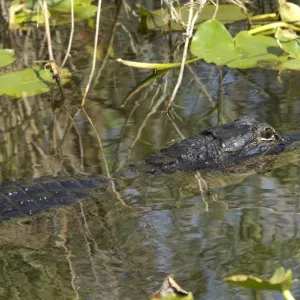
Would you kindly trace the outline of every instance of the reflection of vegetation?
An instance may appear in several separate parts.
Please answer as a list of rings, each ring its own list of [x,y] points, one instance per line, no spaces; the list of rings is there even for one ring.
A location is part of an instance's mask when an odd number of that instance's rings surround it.
[[[72,235],[68,241],[77,270],[84,280],[79,278],[80,295],[102,295],[120,289],[137,300],[155,281],[154,277],[171,265],[181,275],[191,274],[191,284],[197,283],[199,287],[191,287],[192,292],[205,293],[205,287],[216,287],[216,278],[203,277],[218,273],[227,276],[232,267],[237,271],[247,272],[248,267],[252,273],[265,274],[269,272],[261,266],[270,265],[279,260],[291,265],[298,258],[299,241],[295,238],[286,239],[287,230],[278,232],[289,221],[277,215],[279,221],[269,224],[270,220],[274,220],[273,215],[263,216],[243,224],[236,222],[241,211],[227,210],[227,205],[231,198],[225,196],[218,202],[211,203],[212,207],[210,214],[201,214],[202,205],[188,197],[180,209],[173,206],[172,199],[161,195],[144,200],[137,196],[135,202],[140,207],[147,203],[145,214],[135,218],[140,221],[146,216],[147,224],[130,226],[127,232],[125,228],[131,220],[124,221],[118,226],[110,223],[106,233],[101,232],[102,220],[99,216],[106,216],[113,223],[120,216],[122,221],[128,214],[115,214],[115,210],[105,210],[101,207],[97,211],[89,209],[86,219],[93,235],[97,235],[98,249],[92,242],[92,237],[84,226],[75,226],[79,212],[73,213],[70,219],[73,223],[67,231]],[[88,75],[87,68],[89,57],[83,49],[90,42],[85,41],[79,45],[77,39],[70,63],[74,79],[66,90],[67,104],[78,130],[68,124],[69,120],[65,114],[58,114],[53,130],[48,130],[52,125],[52,117],[48,108],[50,100],[47,95],[15,101],[7,101],[1,108],[1,122],[5,138],[1,141],[1,176],[15,178],[78,172],[101,173],[101,162],[95,137],[81,112],[76,113],[81,84]],[[134,87],[152,73],[138,70],[131,70],[108,59],[108,63],[97,79],[89,103],[89,111],[100,134],[104,139],[105,153],[110,166],[115,163],[115,168],[128,161],[128,146],[136,142],[130,158],[136,160],[142,159],[148,153],[179,139],[169,122],[161,112],[161,105],[170,93],[177,70],[158,80],[160,74],[154,73],[155,81],[150,80],[130,94]],[[235,118],[238,114],[245,113],[246,105],[256,105],[253,101],[265,104],[260,116],[274,123],[288,115],[294,120],[297,115],[297,103],[294,92],[284,103],[275,100],[282,98],[277,90],[287,88],[276,83],[271,72],[257,71],[250,73],[228,70],[199,62],[190,66],[194,76],[186,68],[185,81],[177,98],[176,123],[183,130],[185,135],[198,132],[201,128],[209,126],[217,120],[209,114],[202,119],[211,103],[207,103],[207,95],[213,104],[224,94],[224,116],[218,120]],[[16,284],[38,294],[37,285],[50,298],[60,299],[67,295],[73,296],[72,290],[66,291],[70,284],[69,270],[63,255],[49,247],[34,251],[30,259],[28,252],[17,258],[18,245],[21,241],[20,227],[7,233],[7,227],[3,225],[1,237],[9,238],[10,249],[2,247],[7,267],[2,271],[3,288]],[[178,61],[181,49],[180,33],[172,34],[173,43],[169,48],[165,47],[163,35],[159,32],[151,33],[154,41],[140,36],[127,24],[128,20],[137,22],[129,12],[122,8],[122,14],[116,19],[117,29],[112,39],[112,45],[116,54],[127,59],[146,60],[153,58],[162,61]],[[32,24],[31,33],[35,34],[36,41],[29,32],[12,41],[25,47],[21,56],[16,45],[18,70],[22,70],[26,64],[46,57],[40,38],[44,28],[38,29]],[[65,38],[69,33],[65,26],[53,29],[55,52],[61,58],[64,54]],[[113,26],[105,24],[100,34],[106,52],[109,34],[107,30]],[[124,109],[119,107],[126,94],[132,99]],[[39,235],[35,232],[28,233],[28,238],[44,237],[46,231],[42,230]],[[114,203],[106,193],[97,203]],[[24,264],[13,264],[16,259],[30,261],[31,269]],[[284,48],[288,44],[278,31],[280,47]],[[93,270],[97,276],[102,273],[100,285],[96,287]],[[289,57],[297,58],[297,49],[292,45]],[[291,173],[272,177],[284,180],[291,178]],[[169,221],[161,237],[162,221],[169,217]],[[288,91],[295,87],[295,92],[299,92],[296,79],[291,77],[287,79],[296,81]],[[297,183],[298,173],[294,173],[294,190],[298,192]],[[158,109],[148,120],[147,114],[154,106]],[[270,233],[274,239],[269,244],[263,240]],[[53,156],[50,149],[57,143],[57,156]],[[261,204],[258,192],[254,197],[255,206]],[[238,198],[230,204],[235,207],[242,204]],[[50,20],[56,21],[59,15],[51,12]],[[120,138],[119,131],[123,124],[124,137]],[[291,231],[296,232],[298,223],[294,222]],[[21,276],[20,269],[27,271],[28,276]],[[280,189],[291,190],[288,186],[281,184]],[[220,116],[223,104],[216,108]],[[81,137],[83,152],[79,151]],[[62,14],[69,21],[68,12]],[[152,85],[142,90],[149,81]],[[92,267],[85,261],[89,257]],[[248,202],[252,212],[253,202]],[[221,214],[231,217],[222,219]],[[165,260],[157,263],[156,258]],[[112,9],[107,15],[114,15]],[[258,184],[249,185],[255,189]],[[140,278],[148,278],[143,283]],[[44,224],[42,219],[37,226]],[[297,41],[293,38],[290,45]],[[229,189],[221,189],[226,193]],[[111,273],[107,270],[111,265]]]

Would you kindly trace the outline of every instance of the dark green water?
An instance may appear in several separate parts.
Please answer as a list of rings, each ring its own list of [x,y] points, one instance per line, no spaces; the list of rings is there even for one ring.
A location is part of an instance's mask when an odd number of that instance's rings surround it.
[[[120,188],[123,199],[130,208],[124,207],[113,191],[105,193],[92,193],[91,197],[73,206],[61,208],[31,218],[11,220],[0,224],[0,299],[147,299],[161,284],[166,275],[175,273],[175,278],[182,287],[193,292],[196,299],[280,299],[279,295],[270,293],[258,293],[230,286],[222,280],[227,276],[240,273],[271,276],[277,267],[291,268],[295,278],[300,276],[299,262],[300,258],[300,206],[299,163],[296,162],[265,174],[257,174],[235,180],[223,187],[209,181],[213,196],[202,197],[196,188],[186,187],[179,200],[165,188],[166,183],[182,180],[182,175],[162,181],[149,182],[149,178],[132,185],[129,178]],[[131,69],[116,62],[117,57],[139,61],[159,61],[180,60],[180,34],[172,35],[172,44],[159,32],[143,35],[138,33],[139,19],[136,13],[129,8],[135,1],[127,1],[130,6],[122,5],[119,11],[106,1],[101,21],[101,48],[104,52],[103,60],[97,63],[96,76],[86,108],[101,138],[108,167],[112,173],[128,163],[141,160],[151,153],[182,139],[175,127],[186,137],[222,122],[230,121],[241,115],[248,115],[271,124],[280,132],[300,131],[299,73],[285,73],[279,82],[275,71],[256,69],[245,71],[222,69],[200,62],[187,66],[171,115],[172,123],[165,113],[165,107],[177,81],[178,70],[173,70],[127,98],[138,84],[153,74],[149,71]],[[53,99],[59,99],[58,92],[14,100],[6,96],[0,96],[0,176],[4,179],[32,178],[48,175],[83,173],[105,174],[105,169],[97,137],[85,116],[78,108],[90,72],[91,58],[86,47],[93,38],[93,29],[88,29],[87,22],[77,23],[72,55],[68,67],[74,76],[65,88],[67,113],[62,110],[53,115],[51,107]],[[9,70],[19,70],[36,60],[47,59],[47,50],[42,43],[43,29],[33,27],[29,32],[2,36],[3,47],[16,49],[18,60]],[[68,25],[53,30],[53,42],[58,62],[62,58],[67,45]],[[296,283],[292,292],[296,298],[300,296],[300,285]],[[110,39],[114,55],[104,55]],[[149,9],[154,9],[152,1],[145,1]],[[121,104],[127,99],[125,107]]]

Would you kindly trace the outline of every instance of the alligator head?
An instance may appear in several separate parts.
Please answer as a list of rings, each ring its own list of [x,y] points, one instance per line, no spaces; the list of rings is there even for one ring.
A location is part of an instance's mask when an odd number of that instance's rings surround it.
[[[175,144],[168,148],[163,149],[156,154],[153,154],[146,158],[146,162],[150,167],[149,173],[155,173],[159,171],[166,173],[172,173],[178,171],[194,171],[208,169],[225,169],[243,164],[255,166],[259,161],[261,168],[263,163],[268,164],[274,161],[277,155],[282,152],[294,141],[300,137],[296,136],[282,136],[276,132],[272,126],[266,123],[260,123],[253,118],[246,116],[241,116],[233,122],[205,130],[199,134],[188,138],[179,143]]]

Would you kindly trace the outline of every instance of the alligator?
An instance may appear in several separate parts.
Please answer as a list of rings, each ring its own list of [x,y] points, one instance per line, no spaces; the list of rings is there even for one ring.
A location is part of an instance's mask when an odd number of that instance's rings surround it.
[[[147,176],[154,177],[158,174],[167,175],[178,172],[185,173],[194,173],[198,171],[205,171],[209,172],[216,170],[227,173],[246,172],[250,171],[261,172],[267,171],[273,168],[279,156],[285,153],[290,157],[289,151],[300,146],[295,142],[300,141],[300,134],[282,135],[277,133],[273,127],[266,123],[260,123],[253,118],[246,116],[241,116],[233,122],[204,130],[199,134],[186,139],[147,157],[144,161],[127,166],[130,169],[135,168]],[[73,204],[89,196],[92,190],[96,189],[104,192],[112,179],[94,175],[75,175],[68,177],[63,176],[53,177],[43,177],[35,179],[14,181],[4,181],[0,186],[0,218],[5,219],[34,215],[53,207]],[[285,165],[290,161],[285,160]],[[300,159],[299,154],[296,159]]]

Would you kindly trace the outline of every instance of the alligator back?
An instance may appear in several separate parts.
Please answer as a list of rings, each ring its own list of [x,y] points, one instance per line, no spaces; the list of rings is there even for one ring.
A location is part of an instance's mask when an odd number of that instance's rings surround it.
[[[95,189],[102,191],[106,190],[109,179],[102,177],[93,175],[87,176],[76,175],[71,177],[43,177],[36,179],[29,180],[9,181],[3,182],[0,186],[0,219],[9,219],[13,217],[20,217],[28,215],[34,215],[53,207],[73,204],[85,198],[89,197],[91,192]]]
[[[149,156],[145,161],[121,170],[121,178],[131,178],[136,176],[135,172],[132,173],[132,166],[139,175],[151,173],[152,178],[147,179],[146,187],[159,173],[167,174],[181,172],[184,176],[195,171],[206,171],[219,170],[228,174],[233,173],[265,172],[273,167],[278,155],[285,151],[288,158],[283,160],[286,165],[290,159],[297,160],[299,155],[293,156],[287,149],[300,139],[300,135],[279,136],[269,124],[259,123],[253,118],[242,116],[233,122],[208,129],[179,143],[164,149],[157,153]],[[15,182],[9,181],[0,185],[0,218],[5,219],[36,214],[49,208],[61,205],[69,205],[88,197],[93,189],[106,189],[109,179],[98,176],[76,176],[69,177],[42,177],[38,179],[19,181]],[[296,150],[300,145],[296,143]],[[179,187],[175,185],[176,190]]]

